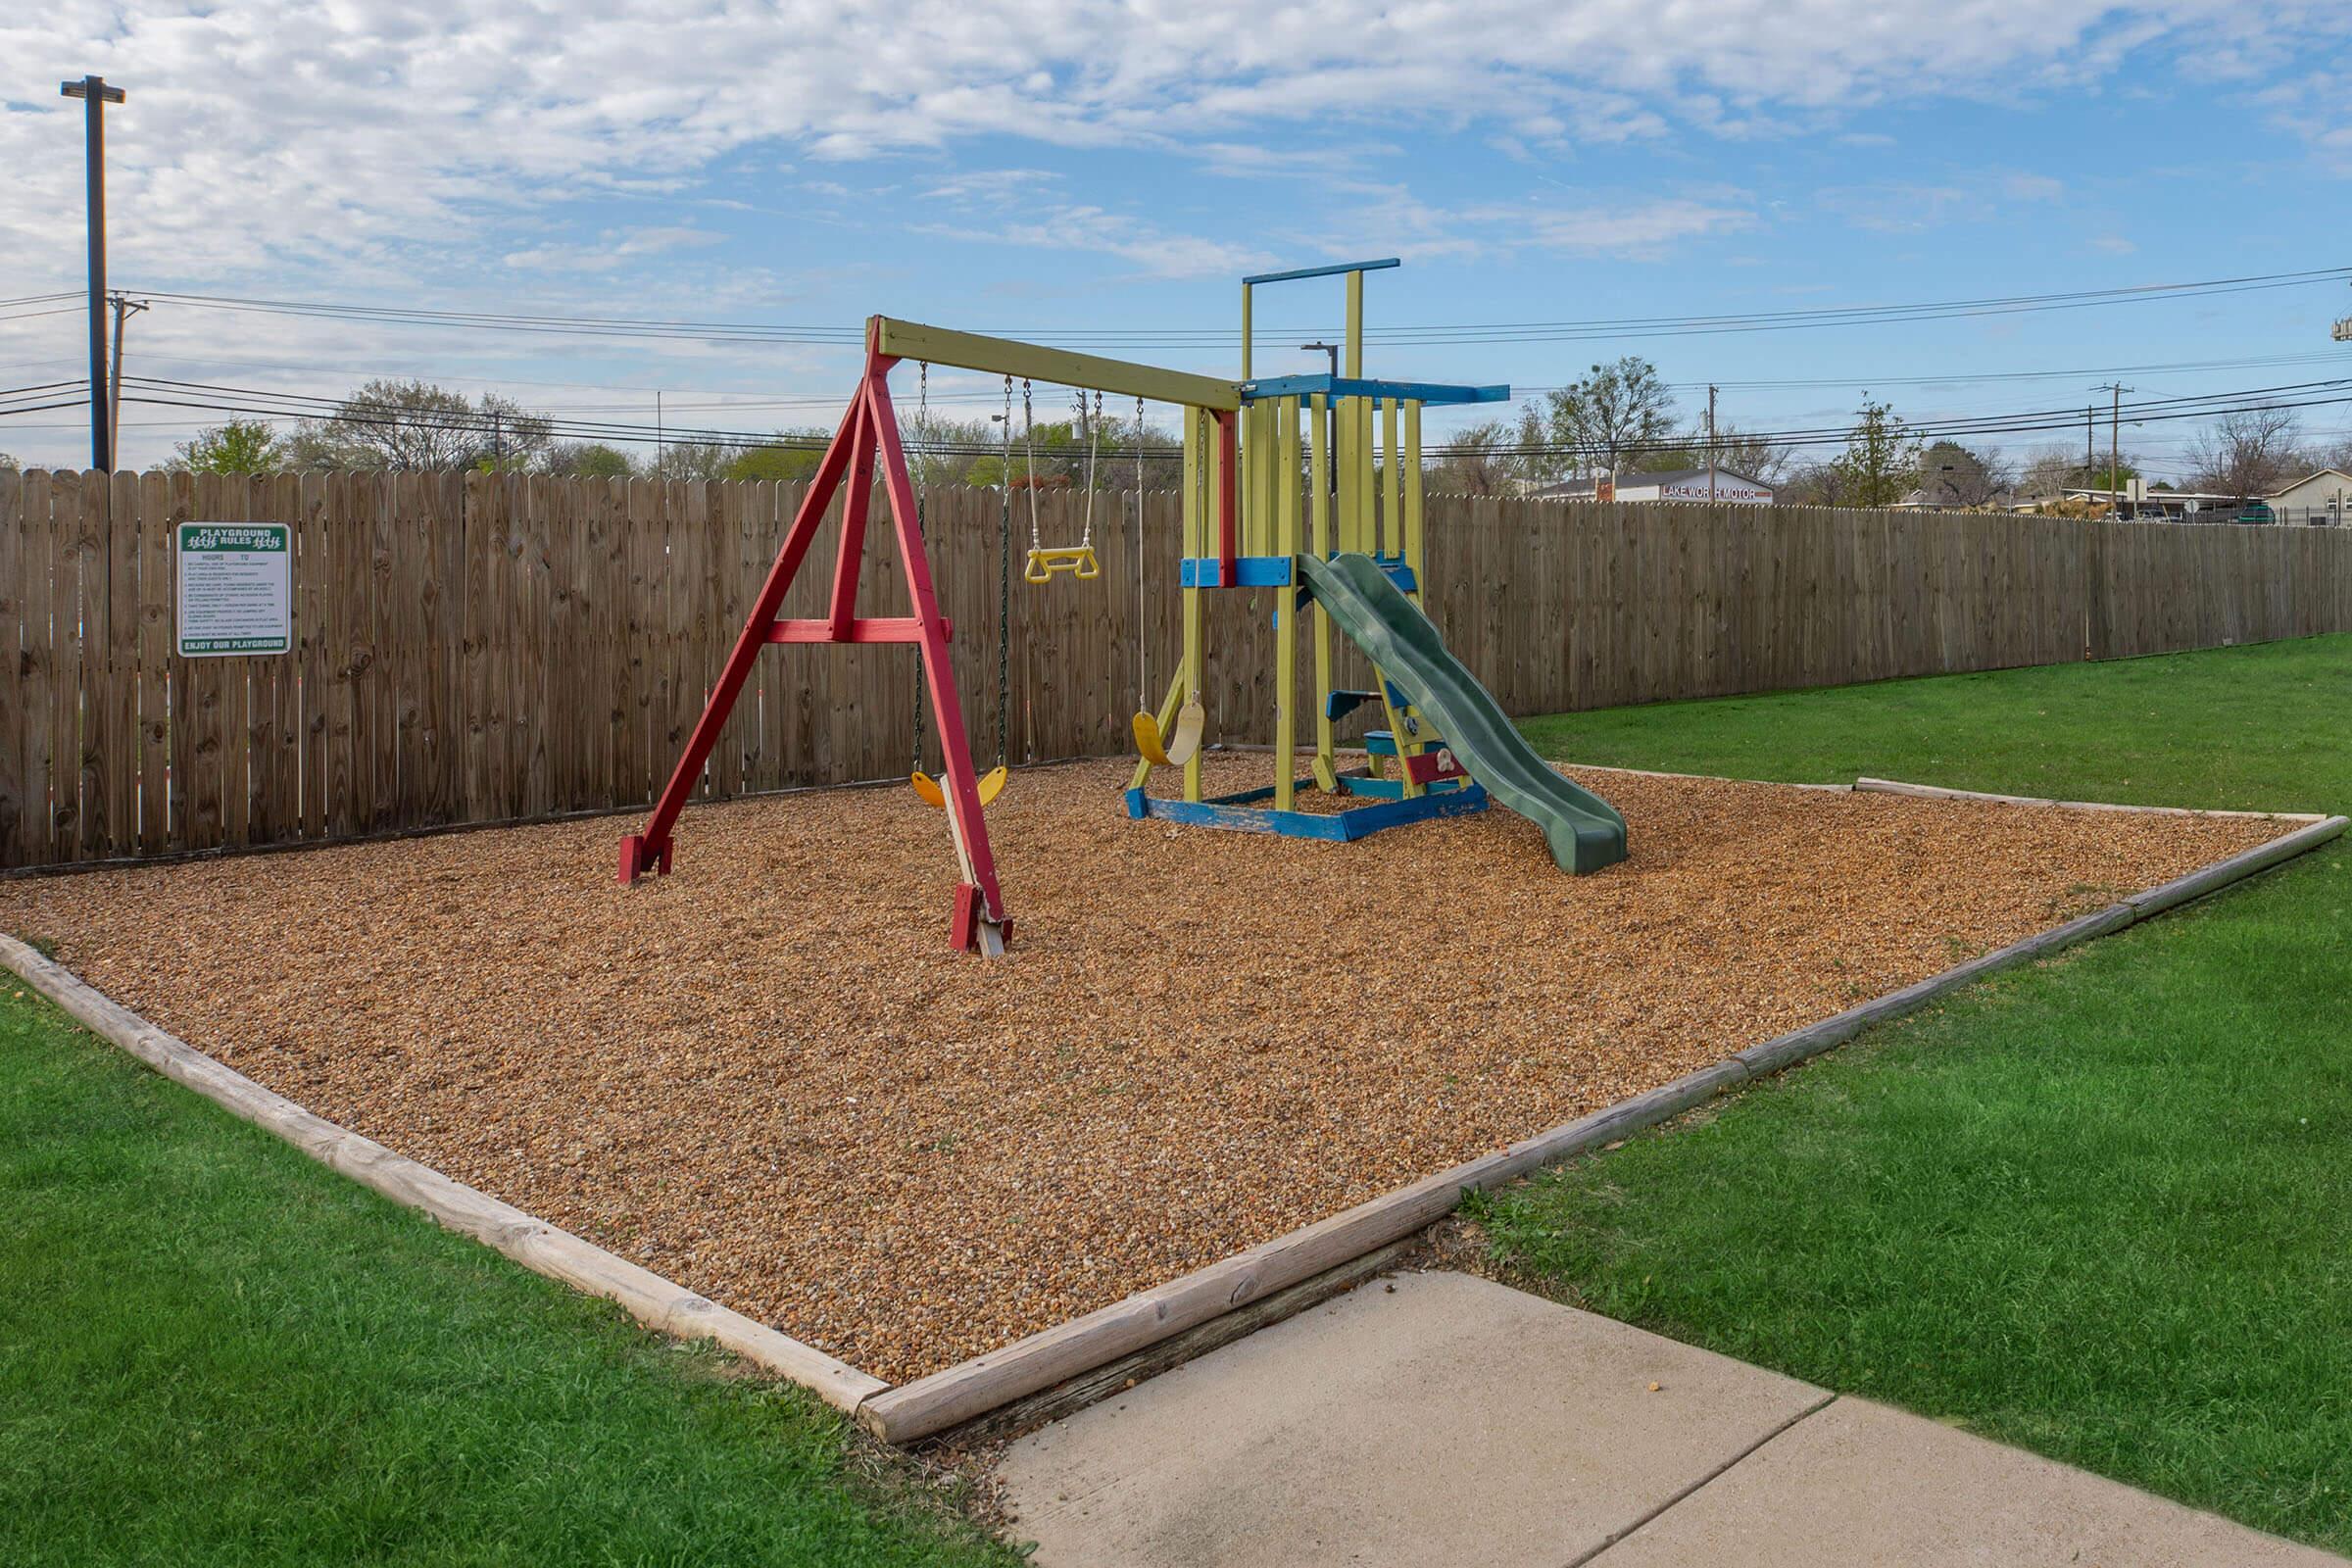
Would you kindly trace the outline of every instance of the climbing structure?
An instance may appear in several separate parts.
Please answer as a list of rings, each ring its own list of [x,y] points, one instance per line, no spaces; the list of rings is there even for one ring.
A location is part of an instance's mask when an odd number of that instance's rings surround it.
[[[1231,460],[1197,419],[1185,425],[1182,588],[1183,662],[1155,720],[1162,731],[1197,703],[1203,686],[1202,594],[1227,587],[1275,591],[1272,778],[1263,788],[1204,798],[1198,748],[1185,760],[1181,799],[1150,795],[1149,719],[1138,717],[1140,762],[1126,798],[1133,816],[1343,841],[1432,817],[1484,809],[1491,793],[1543,826],[1558,865],[1580,874],[1625,858],[1625,823],[1607,804],[1562,777],[1532,751],[1472,674],[1454,660],[1420,608],[1426,564],[1420,424],[1425,407],[1506,402],[1509,388],[1382,380],[1363,376],[1364,275],[1399,265],[1394,259],[1251,276],[1242,283],[1239,524],[1208,538],[1209,497],[1224,494]],[[1347,322],[1339,373],[1251,378],[1254,290],[1265,284],[1344,276]],[[1312,605],[1313,741],[1309,773],[1299,777],[1296,611]],[[1370,689],[1337,689],[1332,678],[1335,628],[1363,650],[1375,667]],[[1337,764],[1339,725],[1361,708],[1385,719],[1362,735],[1367,765],[1343,771]],[[1341,811],[1298,809],[1300,790],[1375,798],[1381,803]]]
[[[619,880],[671,870],[674,827],[761,650],[769,644],[913,644],[946,765],[938,780],[915,771],[915,793],[944,809],[959,872],[949,932],[956,947],[1001,955],[1011,933],[982,811],[1004,781],[1003,761],[985,782],[977,777],[947,651],[954,632],[937,608],[919,503],[909,477],[887,377],[901,360],[945,366],[1006,376],[1006,496],[1001,509],[1001,574],[1010,559],[1010,379],[1049,381],[1097,391],[1092,430],[1099,436],[1102,391],[1143,402],[1175,405],[1183,433],[1181,533],[1182,661],[1159,710],[1133,717],[1139,762],[1125,801],[1131,816],[1346,841],[1417,820],[1480,809],[1494,797],[1539,823],[1560,867],[1582,874],[1625,858],[1625,823],[1606,803],[1563,778],[1535,754],[1420,611],[1426,527],[1421,485],[1421,416],[1425,407],[1506,401],[1509,389],[1366,379],[1362,373],[1364,274],[1398,265],[1389,260],[1254,276],[1243,281],[1242,379],[1236,382],[876,317],[869,319],[863,374],[688,743],[644,828],[621,841]],[[1204,595],[1241,588],[1273,596],[1275,719],[1268,785],[1209,799],[1202,796]],[[1250,323],[1254,290],[1264,284],[1335,276],[1347,283],[1346,364],[1330,373],[1252,379]],[[908,590],[909,614],[875,618],[855,614],[872,482],[879,471]],[[805,619],[778,615],[836,494],[844,504],[826,614]],[[1086,532],[1076,547],[1044,547],[1033,511],[1026,578],[1094,579],[1092,441]],[[1298,776],[1298,612],[1311,607],[1314,733],[1308,773]],[[1376,706],[1386,724],[1365,732],[1366,765],[1338,767],[1339,725],[1354,711]],[[1374,665],[1370,689],[1335,689],[1333,631],[1357,644]],[[1366,797],[1374,803],[1341,810],[1299,810],[1300,790]],[[1152,796],[1149,776],[1159,765],[1182,768],[1180,795]]]

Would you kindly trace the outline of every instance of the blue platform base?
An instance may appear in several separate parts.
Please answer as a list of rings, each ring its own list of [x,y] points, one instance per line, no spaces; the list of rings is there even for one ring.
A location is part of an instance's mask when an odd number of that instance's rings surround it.
[[[1346,792],[1380,799],[1381,804],[1327,814],[1276,809],[1257,804],[1270,800],[1276,792],[1269,786],[1196,803],[1151,797],[1140,787],[1125,792],[1129,817],[1348,843],[1392,827],[1484,810],[1490,803],[1487,791],[1475,783],[1434,786],[1419,798],[1402,799],[1400,780],[1373,779],[1355,771],[1341,775]],[[1314,790],[1312,778],[1298,780],[1298,790]]]

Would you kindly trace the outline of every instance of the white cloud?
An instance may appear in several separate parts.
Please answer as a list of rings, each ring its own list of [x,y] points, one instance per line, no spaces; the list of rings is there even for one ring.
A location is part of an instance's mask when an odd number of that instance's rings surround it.
[[[506,267],[542,271],[603,272],[682,249],[723,244],[723,236],[688,226],[645,226],[606,231],[596,243],[580,245],[546,245],[509,252],[502,259]]]
[[[1184,7],[1077,0],[604,0],[593,6],[480,0],[432,12],[396,0],[58,0],[9,8],[0,38],[0,239],[28,284],[71,277],[75,264],[55,235],[79,195],[77,110],[55,97],[66,73],[98,70],[130,89],[111,141],[119,258],[150,276],[211,277],[309,261],[329,264],[344,280],[412,281],[421,261],[518,252],[530,208],[568,197],[676,190],[724,154],[774,141],[801,157],[851,159],[892,150],[953,150],[970,138],[1198,151],[1211,168],[1265,168],[1245,150],[1275,127],[1311,122],[1477,127],[1508,146],[1541,150],[1661,135],[1682,124],[1723,136],[1763,134],[1877,102],[2093,80],[2132,49],[2186,47],[2253,69],[2352,29],[2346,7],[2207,0],[1812,0],[1800,9],[1737,0],[1681,0],[1666,26],[1653,0],[1467,0],[1368,10],[1353,0],[1202,0]],[[2336,147],[2333,124],[2314,138],[2324,154]]]
[[[1171,232],[1139,219],[1085,205],[1029,203],[1016,219],[989,226],[959,226],[938,223],[917,225],[915,233],[962,240],[1111,255],[1133,264],[1142,276],[1169,278],[1223,276],[1272,265],[1273,254],[1259,247]]]

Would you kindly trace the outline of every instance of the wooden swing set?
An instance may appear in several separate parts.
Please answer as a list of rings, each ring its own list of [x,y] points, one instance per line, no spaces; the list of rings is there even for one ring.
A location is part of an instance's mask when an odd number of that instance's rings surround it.
[[[1232,459],[1240,395],[1233,382],[877,317],[867,322],[865,369],[672,773],[643,829],[621,840],[617,877],[623,885],[673,869],[675,826],[761,651],[768,644],[914,644],[945,765],[937,781],[915,770],[914,789],[944,808],[960,875],[951,912],[950,941],[956,948],[1001,956],[1011,932],[987,833],[982,808],[1002,785],[1002,762],[986,793],[974,765],[948,650],[954,629],[939,611],[918,500],[910,476],[887,376],[902,359],[1107,391],[1201,410],[1217,425],[1226,459],[1220,536],[1229,557],[1234,548]],[[905,616],[865,617],[855,614],[872,487],[879,468],[912,612]],[[841,525],[826,613],[819,617],[782,618],[778,610],[808,559],[817,529],[838,493],[842,498]],[[1026,576],[1094,576],[1090,536],[1079,546],[1049,554],[1034,532]]]
[[[1364,273],[1398,265],[1392,259],[1244,278],[1240,382],[878,317],[868,318],[864,373],[654,812],[619,848],[620,882],[671,870],[674,829],[760,651],[767,644],[915,644],[920,658],[913,790],[946,813],[958,869],[949,934],[954,947],[1000,956],[1011,933],[982,811],[1006,780],[1004,607],[1011,558],[1011,380],[1021,379],[1031,533],[1022,575],[1031,583],[1098,577],[1092,522],[1104,391],[1137,399],[1139,591],[1140,595],[1143,402],[1176,405],[1183,428],[1181,534],[1182,661],[1158,710],[1151,710],[1139,647],[1139,709],[1130,722],[1139,761],[1124,800],[1130,816],[1344,842],[1404,824],[1485,808],[1490,792],[1541,824],[1556,864],[1580,874],[1625,858],[1625,822],[1609,806],[1550,770],[1451,655],[1421,610],[1424,541],[1420,433],[1423,407],[1505,401],[1508,387],[1369,380],[1362,373]],[[937,607],[920,501],[910,479],[887,377],[903,359],[922,366],[926,416],[929,366],[939,365],[1006,377],[1000,536],[999,766],[977,774],[947,652],[954,631]],[[1204,592],[1271,589],[1275,604],[1273,779],[1267,787],[1208,799],[1202,795]],[[1251,379],[1251,290],[1264,284],[1345,275],[1347,291],[1346,372]],[[1088,440],[1086,522],[1077,545],[1047,546],[1037,513],[1032,380],[1095,390],[1091,418],[1083,390],[1076,411]],[[911,604],[908,615],[864,617],[855,613],[872,484],[879,470]],[[825,615],[785,619],[778,612],[837,494],[843,517]],[[1312,605],[1314,723],[1309,773],[1297,777],[1299,612]],[[1334,688],[1333,630],[1345,631],[1373,661],[1370,690]],[[1336,761],[1337,724],[1359,708],[1387,721],[1363,734],[1366,764],[1342,770]],[[1373,804],[1339,811],[1298,809],[1298,790],[1367,797]],[[937,779],[920,769],[923,718],[936,722],[945,766]],[[1154,767],[1182,769],[1177,797],[1151,796],[1146,786]]]

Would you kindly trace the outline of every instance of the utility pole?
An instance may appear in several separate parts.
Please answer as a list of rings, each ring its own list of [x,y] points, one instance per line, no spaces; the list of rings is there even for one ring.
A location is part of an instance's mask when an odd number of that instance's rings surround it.
[[[2110,383],[2093,389],[2110,391],[2111,395],[2111,458],[2109,479],[2110,500],[2119,518],[2122,514],[2120,466],[2120,398],[2123,391],[2133,390],[2119,383]]]
[[[1712,506],[1717,500],[1717,481],[1716,412],[1718,388],[1710,383],[1708,390],[1707,433],[1707,460],[1709,482],[1709,499]]]
[[[104,105],[125,101],[124,90],[107,84],[102,76],[90,74],[77,81],[61,82],[61,96],[85,100],[86,220],[88,255],[88,320],[92,467],[111,471],[113,464],[107,371],[104,148],[103,125]]]
[[[2083,467],[2086,488],[2092,474],[2095,461],[2094,453],[2095,408],[2086,405],[2085,416],[2085,459]]]
[[[122,388],[124,323],[128,316],[150,309],[147,301],[131,302],[119,292],[112,296],[114,318],[111,372],[109,382],[108,453],[111,462],[120,450],[120,408]]]

